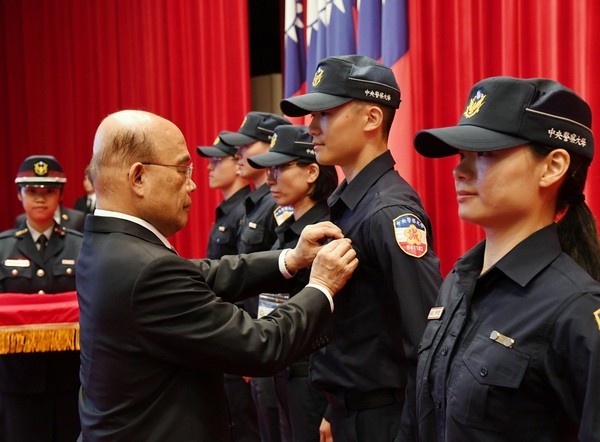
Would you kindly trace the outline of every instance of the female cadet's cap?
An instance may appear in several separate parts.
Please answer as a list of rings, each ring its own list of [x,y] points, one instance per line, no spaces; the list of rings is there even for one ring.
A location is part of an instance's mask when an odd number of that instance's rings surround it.
[[[23,187],[62,187],[67,180],[64,172],[61,166],[54,156],[48,155],[33,155],[26,158],[20,166],[17,175],[15,179],[15,183]]]
[[[294,117],[306,115],[310,113],[331,109],[355,99],[372,102],[396,109],[400,106],[400,90],[392,70],[388,67],[369,57],[356,55],[326,57],[319,62],[313,78],[311,91],[303,95],[288,98],[281,101],[280,106],[284,114]]]
[[[414,139],[414,146],[419,153],[427,157],[437,158],[456,154],[458,149],[469,151],[494,151],[531,143],[553,148],[562,148],[573,154],[580,155],[591,160],[594,153],[594,140],[591,125],[592,114],[589,105],[570,89],[555,81],[541,78],[524,79],[503,76],[484,79],[472,87],[463,113],[457,126],[423,130],[417,133]]]
[[[238,131],[239,132],[224,131],[219,134],[220,139],[225,143],[234,146],[240,146],[260,141],[269,143],[276,127],[283,125],[289,125],[292,123],[280,115],[264,112],[249,112],[244,119]]]
[[[277,127],[271,141],[270,152],[253,156],[247,159],[251,166],[257,169],[282,165],[297,160],[305,160],[308,162],[316,162],[316,155],[314,149],[314,144],[306,126],[297,126],[288,125]]]
[[[207,157],[220,157],[235,156],[237,149],[236,147],[223,142],[219,136],[217,136],[214,141],[212,146],[197,146],[197,152],[200,156]],[[219,135],[223,133],[222,131]]]

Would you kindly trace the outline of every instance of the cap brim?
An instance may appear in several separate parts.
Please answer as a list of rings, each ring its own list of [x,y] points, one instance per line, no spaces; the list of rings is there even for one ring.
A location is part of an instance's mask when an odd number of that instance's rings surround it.
[[[269,152],[267,153],[261,154],[248,158],[248,161],[252,167],[257,168],[263,168],[277,166],[285,164],[298,159],[298,156],[289,155],[276,152]]]
[[[423,156],[433,158],[440,158],[456,154],[457,150],[474,151],[491,151],[504,149],[529,143],[529,140],[471,125],[455,126],[424,130],[420,131],[415,135],[414,142],[415,149]]]
[[[250,144],[255,142],[259,140],[243,134],[236,132],[231,132],[225,131],[221,133],[220,132],[219,137],[223,142],[232,146],[240,146]]]
[[[306,94],[288,98],[281,101],[279,106],[284,114],[293,117],[298,117],[306,115],[312,112],[316,112],[331,109],[353,100],[353,98],[348,97],[344,97],[318,92],[311,92]]]
[[[214,147],[202,147],[198,146],[197,148],[197,152],[200,156],[207,157],[224,157],[231,156],[230,154],[218,148]]]

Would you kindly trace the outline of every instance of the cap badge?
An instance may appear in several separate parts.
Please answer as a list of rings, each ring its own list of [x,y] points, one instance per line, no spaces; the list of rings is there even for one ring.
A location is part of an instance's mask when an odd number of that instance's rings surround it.
[[[219,136],[218,136],[214,139],[213,144],[214,145],[215,145],[219,144],[220,140]]]
[[[478,90],[473,98],[471,98],[469,103],[463,115],[467,118],[471,118],[479,112],[485,101],[487,95],[482,93],[482,90]]]
[[[600,331],[600,308],[593,313],[597,324]]]
[[[323,77],[324,73],[324,71],[322,67],[319,67],[315,73],[312,83],[312,87],[316,87],[321,81]]]
[[[422,257],[428,252],[427,236],[426,227],[418,217],[411,213],[405,213],[394,219],[393,223],[396,240],[400,248],[408,255],[418,258]]]
[[[247,120],[247,116],[245,116],[241,125],[240,128],[241,129],[243,128]]]
[[[42,161],[37,161],[39,162],[34,163],[34,172],[36,176],[44,176],[48,174],[48,164]]]
[[[277,134],[273,134],[275,135],[272,135],[270,143],[270,149],[273,149],[276,144],[277,138]]]

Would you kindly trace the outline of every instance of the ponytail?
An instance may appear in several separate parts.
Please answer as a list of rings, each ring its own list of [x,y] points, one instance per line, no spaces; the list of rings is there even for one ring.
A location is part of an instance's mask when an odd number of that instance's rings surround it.
[[[578,155],[570,155],[571,161],[566,178],[558,192],[556,207],[556,213],[564,213],[557,223],[559,240],[563,251],[570,256],[595,279],[600,281],[600,243],[595,218],[585,201],[584,190],[590,161]],[[535,153],[545,156],[550,150],[545,147],[531,144]]]

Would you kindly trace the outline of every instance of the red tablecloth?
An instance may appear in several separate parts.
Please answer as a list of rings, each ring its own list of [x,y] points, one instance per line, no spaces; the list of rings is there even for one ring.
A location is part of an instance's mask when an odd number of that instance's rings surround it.
[[[42,295],[34,294],[0,293],[0,354],[54,351],[79,350],[79,312],[76,291],[54,294],[46,294]]]

